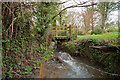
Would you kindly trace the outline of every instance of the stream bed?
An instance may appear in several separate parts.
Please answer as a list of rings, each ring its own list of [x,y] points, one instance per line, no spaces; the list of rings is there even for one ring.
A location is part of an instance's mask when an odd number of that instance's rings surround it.
[[[56,55],[57,59],[54,58],[54,60],[51,60],[44,64],[44,70],[43,74],[44,76],[42,77],[47,78],[108,78],[108,76],[100,71],[99,70],[98,66],[97,68],[90,65],[90,63],[88,64],[87,60],[81,58],[75,57],[71,57],[71,55],[69,53],[57,50],[53,51],[55,52],[55,57]],[[34,72],[36,73],[30,77],[34,78],[39,78],[39,74],[40,70],[38,70]]]

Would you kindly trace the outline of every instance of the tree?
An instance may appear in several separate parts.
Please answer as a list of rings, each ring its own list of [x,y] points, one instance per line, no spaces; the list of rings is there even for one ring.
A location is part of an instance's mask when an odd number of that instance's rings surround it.
[[[57,19],[58,15],[59,15],[67,9],[69,8],[80,7],[87,7],[92,5],[82,5],[86,3],[86,2],[79,4],[67,7],[61,10],[60,12],[56,11],[57,7],[58,9],[59,4],[54,2],[43,2],[39,3],[27,2],[18,2],[20,3],[12,2],[2,2],[2,35],[2,45],[3,66],[3,75],[2,73],[3,79],[7,76],[11,78],[16,76],[21,77],[21,76],[29,73],[32,69],[30,66],[32,65],[33,67],[33,64],[30,64],[28,60],[34,60],[31,62],[37,61],[42,59],[47,60],[50,58],[53,53],[50,49],[49,52],[47,46],[46,44],[48,40],[48,35],[46,36],[47,33],[46,33],[50,26],[50,24],[56,24],[53,22]],[[27,64],[24,63],[27,62]],[[49,54],[49,58],[48,56]]]
[[[50,2],[42,2],[40,3],[36,3],[37,7],[36,5],[34,9],[33,7],[34,13],[33,11],[33,16],[35,23],[34,32],[33,33],[36,37],[38,40],[42,40],[39,38],[41,38],[45,35],[43,34],[47,34],[45,33],[47,29],[47,28],[44,27],[49,27],[51,26],[48,24],[54,25],[56,24],[56,20],[57,16],[56,18],[51,21],[51,19],[54,15],[58,13],[59,12],[55,9],[59,6],[54,6],[57,4],[53,2],[48,3]],[[45,24],[49,19],[50,21],[50,23],[46,24]]]
[[[59,15],[57,17],[58,23],[59,21],[60,26],[65,26],[66,24],[66,19],[68,16],[66,14],[67,11],[66,10],[64,11]],[[65,7],[64,5],[60,5],[58,9],[58,13],[59,12]]]
[[[112,11],[117,9],[118,5],[117,7],[117,2],[99,2],[95,10],[101,14],[101,17],[102,23],[101,27],[105,33],[106,24],[105,26],[105,24],[108,18],[110,12],[112,12]]]
[[[81,13],[81,15],[83,18],[82,17],[85,28],[85,33],[87,33],[90,29],[91,31],[91,25],[93,25],[92,21],[93,23],[92,19],[93,17],[93,13],[91,11],[92,8],[87,8],[87,10]],[[92,27],[92,29],[93,29],[93,28]]]
[[[24,2],[20,3],[10,2],[3,2],[2,5],[2,41],[3,47],[2,51],[3,59],[3,77],[4,79],[7,75],[11,77],[11,78],[19,75],[12,75],[15,73],[11,72],[10,71],[10,70],[14,69],[15,72],[21,76],[22,74],[26,74],[25,69],[26,68],[22,68],[22,70],[20,66],[19,70],[16,66],[21,65],[21,62],[23,66],[25,64],[20,60],[30,60],[33,56],[35,60],[39,55],[39,58],[44,57],[48,55],[46,51],[47,49],[46,45],[47,41],[46,42],[47,36],[46,38],[47,27],[45,30],[41,30],[45,28],[45,26],[49,27],[50,26],[48,25],[53,23],[53,21],[50,21],[50,23],[46,25],[45,24],[48,20],[52,20],[51,19],[54,15],[58,13],[56,10],[56,9],[57,6],[53,4],[57,4],[52,2],[51,3],[47,2],[46,3],[42,2],[40,3],[36,3],[28,2],[30,3]],[[5,72],[7,68],[9,70],[6,72]],[[25,65],[28,66],[29,68],[29,65]],[[12,66],[15,65],[14,67]],[[45,57],[44,59],[46,59]],[[9,66],[6,66],[7,65]],[[31,68],[30,69],[31,71]],[[23,73],[20,73],[21,72]]]
[[[92,14],[92,32],[94,29],[94,22],[93,18],[94,12],[94,5],[92,5],[92,12],[91,10]],[[92,4],[94,4],[93,0],[92,0]]]

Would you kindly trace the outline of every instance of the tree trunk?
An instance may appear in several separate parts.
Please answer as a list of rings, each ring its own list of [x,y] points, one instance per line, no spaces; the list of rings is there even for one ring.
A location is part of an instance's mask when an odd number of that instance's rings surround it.
[[[60,13],[60,26],[62,26],[62,15]]]
[[[106,14],[102,13],[102,27],[101,27],[104,32],[105,32],[105,15]]]
[[[2,20],[1,18],[0,21],[0,66],[2,65]],[[0,1],[0,17],[2,18],[2,3]],[[0,79],[2,79],[2,67],[0,67],[0,74]]]
[[[92,0],[92,32],[94,29],[94,23],[93,18],[94,12],[93,8],[94,10],[94,5],[93,4],[94,4],[93,0]]]

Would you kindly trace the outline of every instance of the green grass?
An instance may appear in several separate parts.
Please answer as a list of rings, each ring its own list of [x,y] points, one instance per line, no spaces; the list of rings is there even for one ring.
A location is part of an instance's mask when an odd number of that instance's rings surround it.
[[[98,41],[100,41],[104,40],[106,42],[112,41],[112,44],[116,44],[117,46],[118,39],[118,35],[120,34],[102,34],[98,35],[78,35],[78,38],[74,41],[78,41],[84,39],[94,39]]]
[[[118,34],[102,34],[100,35],[81,35],[83,36],[78,35],[78,38],[81,39],[91,39],[104,40],[105,39],[109,40],[113,39],[111,40],[116,39],[118,38]]]

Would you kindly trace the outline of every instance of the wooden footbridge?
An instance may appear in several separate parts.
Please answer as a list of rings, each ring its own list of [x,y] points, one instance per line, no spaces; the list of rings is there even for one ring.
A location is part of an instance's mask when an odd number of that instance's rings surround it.
[[[68,26],[52,26],[51,29],[52,27],[51,31],[53,35],[54,40],[68,40],[69,38],[70,37],[67,37],[72,35],[72,31],[71,26],[67,27]]]

